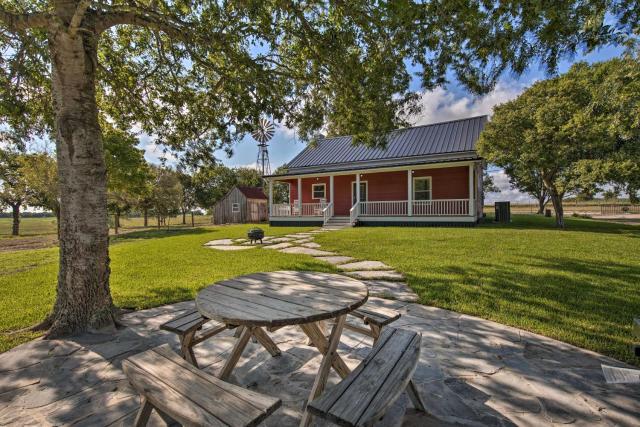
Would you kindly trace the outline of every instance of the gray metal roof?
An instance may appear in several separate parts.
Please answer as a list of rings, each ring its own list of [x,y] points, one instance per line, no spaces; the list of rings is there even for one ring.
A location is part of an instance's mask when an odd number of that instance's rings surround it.
[[[352,145],[352,136],[346,136],[327,138],[318,141],[317,146],[308,146],[287,165],[290,173],[302,167],[306,171],[322,166],[345,164],[353,168],[353,163],[379,161],[384,161],[407,158],[437,156],[456,153],[475,151],[475,146],[480,134],[487,120],[487,115],[397,130],[390,132],[386,149]]]

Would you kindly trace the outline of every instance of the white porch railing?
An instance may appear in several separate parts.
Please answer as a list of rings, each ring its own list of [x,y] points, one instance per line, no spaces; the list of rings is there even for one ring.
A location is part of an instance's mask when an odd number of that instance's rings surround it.
[[[326,206],[326,203],[303,203],[301,206],[296,203],[289,204],[272,204],[272,217],[285,216],[323,216],[323,211]]]
[[[440,199],[438,200],[431,200],[413,201],[412,211],[413,209],[413,216],[456,216],[469,215],[469,199]]]
[[[360,203],[360,209],[359,216],[407,216],[408,212],[407,211],[408,201],[364,201]]]
[[[326,225],[329,220],[333,217],[334,211],[333,206],[333,202],[331,202],[325,206],[322,212],[323,212],[323,225]]]
[[[357,219],[359,215],[360,205],[361,202],[356,202],[352,207],[350,210],[350,224],[353,225]]]

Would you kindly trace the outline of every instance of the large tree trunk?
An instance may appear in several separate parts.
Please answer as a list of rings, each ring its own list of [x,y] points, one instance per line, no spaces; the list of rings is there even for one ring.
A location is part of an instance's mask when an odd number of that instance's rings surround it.
[[[49,27],[49,45],[52,61],[52,87],[55,115],[56,145],[61,203],[60,218],[60,260],[56,301],[50,318],[51,326],[48,337],[53,337],[113,326],[115,321],[115,312],[109,287],[108,224],[107,218],[106,173],[101,132],[95,95],[95,76],[97,60],[97,41],[88,24],[73,37],[68,34],[65,23],[70,22],[77,2],[60,1],[55,3],[57,15],[63,23]]]
[[[143,210],[144,222],[144,227],[148,227],[148,208],[145,207]]]
[[[541,215],[544,214],[544,210],[547,203],[547,199],[546,195],[543,194],[542,196],[538,196],[537,198],[538,202],[538,209],[537,214]]]
[[[191,223],[192,227],[195,227],[194,214],[193,210],[192,212],[191,210]]]
[[[20,203],[14,203],[16,204],[12,204],[12,235],[14,236],[18,236],[19,234],[20,218]]]
[[[60,208],[58,207],[54,209],[54,213],[56,218],[56,222],[57,236],[59,240],[60,238]]]

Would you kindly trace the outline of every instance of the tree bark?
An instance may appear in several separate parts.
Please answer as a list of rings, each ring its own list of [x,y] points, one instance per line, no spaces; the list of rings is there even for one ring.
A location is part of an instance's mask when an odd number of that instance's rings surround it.
[[[158,214],[157,219],[157,228],[160,229],[161,225],[161,218]]]
[[[148,227],[148,209],[145,207],[143,210],[144,222],[144,226],[145,228]]]
[[[195,212],[191,211],[191,223],[192,227],[195,227],[194,217],[194,213]]]
[[[185,225],[186,225],[186,209],[182,209],[182,224]]]
[[[117,210],[116,213],[114,215],[114,228],[115,234],[118,234],[118,230],[120,226],[120,214]]]
[[[559,228],[565,228],[562,199],[562,196],[558,194],[557,190],[554,188],[550,190],[550,195],[552,203],[554,208],[555,214],[556,226]]]
[[[57,235],[58,239],[60,239],[60,209],[59,207],[53,210],[56,217],[56,221]]]
[[[538,197],[538,209],[537,214],[541,215],[544,214],[544,210],[547,203],[547,199],[546,195],[542,195],[541,197]]]
[[[11,205],[12,207],[12,235],[14,236],[18,236],[19,234],[20,220],[20,208],[21,204],[20,203],[16,203]]]
[[[56,14],[63,22],[51,24],[48,30],[49,46],[52,62],[52,88],[55,116],[56,146],[61,203],[60,216],[60,261],[56,301],[50,319],[52,325],[47,337],[52,338],[116,325],[115,310],[109,288],[108,224],[107,217],[106,174],[102,139],[95,93],[95,76],[97,60],[97,42],[95,34],[88,24],[75,36],[70,35],[65,24],[69,22],[75,11],[76,2],[60,1],[55,3]]]

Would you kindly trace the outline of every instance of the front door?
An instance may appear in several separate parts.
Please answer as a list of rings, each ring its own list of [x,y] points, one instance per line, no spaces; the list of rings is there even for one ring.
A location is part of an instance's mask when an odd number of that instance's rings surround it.
[[[360,184],[360,202],[364,202],[368,200],[368,185],[367,181],[361,181]],[[356,190],[356,181],[352,182],[352,206],[355,204],[356,200],[357,191]]]

